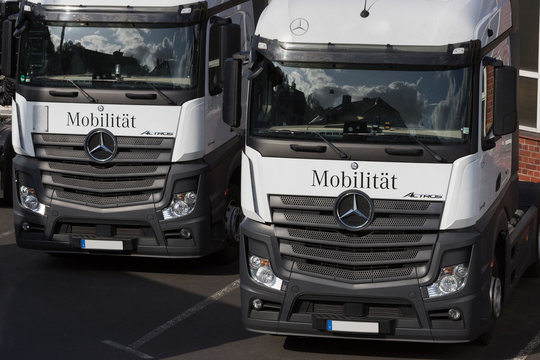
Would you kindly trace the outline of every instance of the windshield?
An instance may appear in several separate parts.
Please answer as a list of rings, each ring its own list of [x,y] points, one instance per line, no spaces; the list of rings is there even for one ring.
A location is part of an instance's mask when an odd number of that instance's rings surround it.
[[[88,26],[84,24],[41,24],[33,23],[32,28],[23,35],[20,57],[20,66],[19,81],[25,84],[49,86],[71,86],[67,80],[74,81],[88,87],[140,87],[142,82],[166,89],[190,89],[197,86],[197,77],[199,25],[159,27],[139,27],[135,24],[113,24],[113,26]]]
[[[315,139],[318,132],[333,142],[415,142],[413,137],[427,143],[463,143],[468,140],[469,128],[467,117],[470,94],[471,69],[467,68],[444,70],[370,70],[306,65],[293,66],[265,59],[260,65],[264,70],[252,81],[250,128],[251,135],[264,137],[302,139]]]

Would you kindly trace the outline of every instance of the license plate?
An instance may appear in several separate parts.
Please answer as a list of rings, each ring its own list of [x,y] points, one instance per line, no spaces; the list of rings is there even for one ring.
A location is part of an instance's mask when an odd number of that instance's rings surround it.
[[[124,250],[123,241],[100,240],[95,240],[81,239],[81,249],[102,250]]]
[[[363,333],[369,333],[378,334],[380,331],[378,322],[359,322],[347,321],[327,320],[327,330],[330,331],[342,332]]]

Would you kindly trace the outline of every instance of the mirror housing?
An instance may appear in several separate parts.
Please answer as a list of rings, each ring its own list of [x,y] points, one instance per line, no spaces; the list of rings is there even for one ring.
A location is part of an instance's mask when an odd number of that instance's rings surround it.
[[[516,68],[508,66],[501,66],[494,69],[494,93],[493,116],[493,134],[496,136],[503,136],[515,132],[517,129],[517,72]]]
[[[241,94],[242,60],[235,58],[229,58],[225,61],[224,70],[224,89],[222,113],[223,113],[223,121],[233,128],[238,128],[241,124]]]
[[[1,57],[1,72],[4,76],[12,78],[15,76],[15,70],[13,66],[14,49],[13,28],[13,22],[9,20],[4,20],[2,23],[2,42],[1,47],[2,52]]]
[[[209,61],[208,67],[209,81],[209,93],[213,96],[219,94],[223,91],[223,83],[225,75],[225,61],[241,50],[241,27],[237,24],[231,23],[230,19],[224,19],[215,17],[211,19],[212,24],[210,28],[210,38]]]

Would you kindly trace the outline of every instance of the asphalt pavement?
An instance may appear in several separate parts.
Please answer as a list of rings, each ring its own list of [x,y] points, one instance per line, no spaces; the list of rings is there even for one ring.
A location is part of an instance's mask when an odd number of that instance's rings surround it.
[[[240,293],[238,285],[238,263],[223,265],[211,257],[197,260],[162,260],[138,258],[92,256],[54,256],[41,252],[18,248],[15,243],[11,208],[0,208],[0,360],[62,360],[213,359],[311,359],[316,360],[369,359],[485,359],[540,360],[540,279],[523,278],[504,309],[493,340],[489,346],[469,344],[434,344],[364,341],[272,336],[247,332],[242,325],[240,315]]]

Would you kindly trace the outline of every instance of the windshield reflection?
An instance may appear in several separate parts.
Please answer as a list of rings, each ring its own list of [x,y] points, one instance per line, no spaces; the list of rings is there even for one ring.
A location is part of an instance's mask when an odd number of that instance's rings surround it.
[[[462,143],[468,140],[469,130],[467,116],[469,100],[471,70],[467,68],[444,70],[372,70],[305,67],[296,67],[266,60],[258,65],[263,67],[262,73],[252,81],[250,133],[257,136],[312,139],[316,131],[335,141],[413,142],[412,135],[429,143]]]
[[[168,27],[137,27],[134,23],[124,26],[117,24],[112,27],[98,27],[81,24],[41,24],[33,23],[31,29],[23,36],[20,61],[20,81],[25,84],[67,86],[65,80],[89,83],[84,86],[100,87],[107,86],[136,87],[135,82],[151,83],[162,88],[192,89],[197,85],[198,44],[199,25]]]

